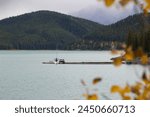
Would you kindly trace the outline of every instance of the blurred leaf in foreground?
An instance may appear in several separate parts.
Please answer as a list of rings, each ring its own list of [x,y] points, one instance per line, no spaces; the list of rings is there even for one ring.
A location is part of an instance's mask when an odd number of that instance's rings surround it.
[[[92,94],[94,95],[89,95],[87,96],[87,100],[98,100],[98,98],[97,94]]]
[[[116,66],[120,66],[122,63],[122,58],[120,57],[116,58],[115,58],[113,62],[114,65]]]
[[[93,82],[94,85],[98,83],[103,79],[99,77],[98,77],[94,79]]]
[[[109,7],[112,5],[114,5],[112,4],[116,1],[114,0],[105,0],[105,4],[108,8]]]

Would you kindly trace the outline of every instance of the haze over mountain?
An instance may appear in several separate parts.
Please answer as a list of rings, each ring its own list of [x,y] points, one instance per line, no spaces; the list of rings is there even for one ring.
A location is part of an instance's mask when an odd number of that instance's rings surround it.
[[[100,5],[93,5],[95,6],[90,6],[83,9],[77,12],[72,13],[70,13],[74,16],[86,19],[102,24],[107,25],[115,23],[127,17],[136,13],[137,11],[138,10],[134,7],[132,6],[128,6],[124,8],[120,8],[112,7],[109,8],[103,5],[99,6]],[[136,12],[135,10],[136,9]]]
[[[0,0],[0,19],[8,18],[8,17],[20,15],[26,13],[33,12],[41,10],[46,10],[53,11],[61,13],[67,14],[71,12],[74,12],[87,7],[87,6],[96,4],[100,4],[101,3],[96,0]]]

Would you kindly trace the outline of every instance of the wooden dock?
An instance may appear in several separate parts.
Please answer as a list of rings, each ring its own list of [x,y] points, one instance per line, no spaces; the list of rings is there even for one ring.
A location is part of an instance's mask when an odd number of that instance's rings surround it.
[[[57,63],[60,64],[88,64],[93,65],[91,64],[95,65],[99,65],[102,64],[100,65],[105,64],[113,64],[113,62],[66,62],[64,63]],[[52,61],[48,61],[50,62],[41,62],[44,64],[56,64]],[[123,64],[124,64],[124,63],[123,62]]]
[[[114,63],[112,62],[67,62],[63,63],[57,63],[58,64],[77,64],[75,65],[79,64],[80,66],[80,64],[87,65],[109,65]],[[130,63],[126,62],[122,62],[122,64],[133,65],[137,65],[141,63],[135,62]],[[42,64],[56,64],[55,62],[51,61],[47,62],[42,62]],[[149,65],[150,65],[150,63],[146,64]]]

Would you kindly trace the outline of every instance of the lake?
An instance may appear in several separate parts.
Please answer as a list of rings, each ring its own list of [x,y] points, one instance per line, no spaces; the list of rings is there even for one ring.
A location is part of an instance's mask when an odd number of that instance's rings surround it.
[[[124,86],[126,83],[131,84],[135,83],[135,81],[138,81],[142,73],[142,68],[137,65],[123,65],[120,67],[116,67],[112,65],[67,65],[63,64],[59,65],[42,64],[42,62],[46,62],[52,60],[56,57],[65,59],[65,61],[89,61],[93,62],[98,61],[110,61],[110,57],[114,57],[110,52],[106,51],[0,51],[0,99],[3,100],[9,100],[7,99],[14,100],[38,100],[74,100],[78,100],[84,99],[83,95],[86,91],[86,87],[81,84],[81,80],[84,80],[87,84],[91,94],[97,92],[100,96],[100,99],[106,99],[107,96],[111,99],[120,99],[119,95],[110,93],[110,89],[112,85],[119,85]],[[101,77],[102,81],[93,87],[92,80],[96,77]],[[97,90],[93,90],[91,89],[99,89]]]

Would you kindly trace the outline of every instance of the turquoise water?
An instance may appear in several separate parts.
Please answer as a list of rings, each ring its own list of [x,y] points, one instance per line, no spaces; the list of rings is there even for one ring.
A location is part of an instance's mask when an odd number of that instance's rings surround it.
[[[42,62],[52,60],[57,56],[59,58],[63,58],[67,61],[110,61],[111,56],[110,52],[104,51],[0,51],[0,99],[25,100],[29,99],[32,100],[38,99],[41,100],[47,100],[58,99],[58,100],[84,99],[82,95],[86,92],[85,91],[86,87],[82,86],[81,79],[82,79],[86,82],[91,93],[98,93],[101,97],[101,99],[107,99],[101,95],[103,95],[104,95],[112,99],[121,99],[116,93],[115,95],[110,93],[110,87],[115,84],[124,86],[127,83],[131,84],[140,79],[137,78],[141,75],[142,71],[140,67],[136,65],[134,66],[123,65],[117,68],[112,65],[58,65],[42,64]],[[103,81],[95,86],[92,85],[92,80],[96,77],[102,77]],[[92,91],[92,89],[99,89],[97,90]]]

